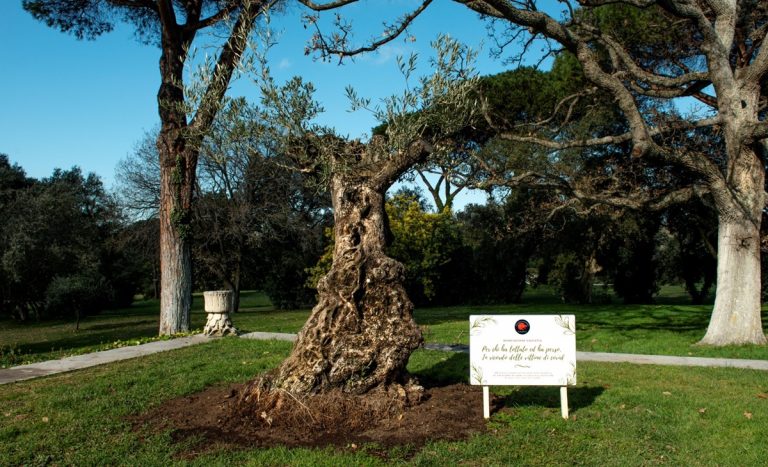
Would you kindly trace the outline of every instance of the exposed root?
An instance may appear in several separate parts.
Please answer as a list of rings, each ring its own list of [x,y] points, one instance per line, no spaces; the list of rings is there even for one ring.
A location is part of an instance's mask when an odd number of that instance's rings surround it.
[[[297,395],[283,389],[271,387],[269,378],[262,378],[252,382],[243,388],[236,403],[231,407],[226,423],[250,423],[267,427],[293,430],[296,436],[313,437],[318,434],[340,436],[350,433],[357,433],[375,426],[382,420],[401,417],[407,409],[424,401],[424,389],[413,380],[403,384],[393,384],[386,387],[379,387],[363,395],[355,394],[336,389],[321,394],[311,395]]]

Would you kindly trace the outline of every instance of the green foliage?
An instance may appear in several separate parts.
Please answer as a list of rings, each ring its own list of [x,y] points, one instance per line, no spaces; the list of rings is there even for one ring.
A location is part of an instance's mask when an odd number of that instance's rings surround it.
[[[623,299],[625,303],[651,303],[659,288],[657,282],[657,262],[654,254],[656,243],[656,236],[660,226],[658,215],[647,213],[627,212],[613,223],[612,237],[614,253],[602,260],[606,268],[612,268],[613,288],[617,295]]]
[[[538,213],[530,208],[535,207],[536,193],[528,190],[514,190],[506,199],[504,203],[491,202],[486,205],[471,205],[458,215],[467,248],[471,253],[471,260],[462,280],[465,289],[464,300],[473,303],[512,303],[520,301],[522,293],[526,288],[528,263],[536,252],[541,233],[540,227],[535,219]]]
[[[656,5],[641,8],[631,5],[618,3],[598,7],[579,10],[577,16],[581,20],[585,21],[596,27],[604,34],[609,35],[620,43],[638,63],[642,64],[662,75],[668,74],[672,62],[677,66],[682,63],[693,69],[705,66],[700,60],[699,33],[691,21],[675,17],[665,12],[663,8]]]
[[[433,301],[437,296],[446,266],[450,263],[454,254],[462,247],[459,229],[451,213],[447,211],[436,214],[425,212],[424,201],[407,193],[401,193],[393,196],[386,204],[386,210],[389,220],[389,226],[394,239],[387,249],[388,254],[403,263],[406,268],[406,288],[411,299],[417,304]]]
[[[64,32],[71,33],[79,39],[94,39],[103,34],[113,30],[112,14],[108,11],[111,7],[102,2],[89,0],[61,1],[54,0],[23,0],[22,5],[35,19],[43,21],[50,27],[54,27]]]
[[[101,182],[93,173],[85,177],[77,167],[65,172],[57,169],[50,178],[39,180],[25,179],[20,168],[8,166],[7,159],[0,161],[3,184],[0,209],[7,223],[0,235],[0,292],[2,307],[0,311],[22,321],[52,317],[73,317],[84,313],[89,314],[114,304],[119,292],[120,304],[130,303],[135,289],[131,275],[125,272],[129,269],[130,256],[120,249],[114,241],[121,228],[121,221],[110,197],[105,192]]]
[[[310,250],[296,248],[296,243],[284,242],[273,242],[268,253],[263,259],[267,261],[264,265],[262,288],[273,304],[280,309],[294,309],[314,305],[315,297],[314,290],[307,287],[309,266],[317,259],[318,252],[314,249]]]
[[[57,276],[52,279],[45,292],[46,308],[50,316],[77,316],[78,323],[81,317],[98,313],[111,301],[110,290],[106,283],[105,278],[83,273],[67,276]]]
[[[702,303],[708,297],[715,282],[717,262],[716,258],[717,238],[717,220],[715,211],[699,200],[693,200],[687,203],[668,209],[663,218],[664,229],[658,237],[657,257],[662,267],[663,278],[667,283],[678,284],[682,283],[694,303]],[[768,275],[762,274],[763,279]]]
[[[592,284],[593,276],[586,271],[588,267],[587,260],[581,255],[576,252],[568,251],[559,254],[555,257],[548,276],[548,283],[554,287],[561,296],[563,301],[567,302],[582,303],[588,303],[592,301]]]

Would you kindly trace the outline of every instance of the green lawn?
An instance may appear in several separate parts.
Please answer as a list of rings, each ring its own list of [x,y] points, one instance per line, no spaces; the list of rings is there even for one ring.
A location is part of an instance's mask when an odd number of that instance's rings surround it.
[[[403,457],[406,450],[390,449],[388,463],[422,465],[589,465],[612,466],[643,465],[719,465],[752,466],[765,465],[765,441],[768,436],[768,381],[764,372],[746,370],[643,366],[620,364],[579,363],[579,385],[569,390],[572,419],[564,422],[559,416],[558,388],[492,388],[495,393],[505,397],[505,409],[491,417],[488,432],[466,441],[430,443],[410,457]],[[185,446],[172,443],[170,433],[133,432],[126,417],[156,406],[170,398],[193,393],[211,385],[243,381],[279,363],[286,356],[291,344],[227,338],[188,348],[28,382],[0,386],[0,465],[283,465],[331,466],[348,465],[378,465],[386,462],[370,454],[367,446],[356,449],[248,449],[213,452],[191,460],[179,458]],[[424,379],[449,383],[467,380],[467,355],[418,350],[411,359],[409,369]]]
[[[704,335],[711,311],[711,304],[695,306],[687,304],[687,298],[680,288],[666,287],[653,305],[624,305],[619,302],[590,305],[563,304],[546,288],[534,289],[526,293],[522,304],[423,308],[415,310],[416,321],[421,325],[427,342],[453,344],[468,344],[468,317],[472,314],[575,314],[577,325],[577,350],[584,351],[761,359],[768,359],[768,348],[751,346],[719,348],[700,347],[694,344]],[[157,339],[159,308],[158,301],[140,301],[127,309],[107,311],[83,321],[80,331],[75,332],[71,322],[50,322],[23,324],[0,320],[0,367],[4,367],[140,343]],[[233,315],[233,323],[242,331],[297,332],[307,318],[309,310],[275,310],[263,293],[250,291],[242,293],[241,312]],[[200,331],[205,323],[201,296],[196,294],[192,316],[192,329]],[[768,324],[768,314],[764,308],[763,322]]]

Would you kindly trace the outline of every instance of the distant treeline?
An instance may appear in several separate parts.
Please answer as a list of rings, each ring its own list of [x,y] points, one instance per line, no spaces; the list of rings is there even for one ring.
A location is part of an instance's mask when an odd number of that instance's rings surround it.
[[[525,288],[548,283],[564,300],[583,303],[606,300],[607,296],[596,283],[610,285],[615,294],[626,302],[651,302],[661,283],[684,284],[694,302],[705,300],[715,283],[715,221],[710,210],[696,201],[655,213],[594,209],[589,214],[547,209],[551,202],[543,192],[518,189],[509,191],[502,201],[464,207],[463,211],[432,213],[418,191],[404,190],[390,197],[387,207],[392,235],[389,253],[406,265],[408,293],[417,305],[519,302]],[[39,180],[27,177],[23,169],[0,154],[0,214],[5,221],[0,238],[0,293],[2,314],[21,321],[55,318],[78,318],[109,308],[128,306],[136,295],[158,297],[158,232],[157,219],[131,220],[95,174],[83,175],[80,169],[56,170],[50,177]],[[227,199],[202,193],[195,232],[195,273],[197,289],[230,287],[264,289],[276,306],[287,308],[311,305],[315,297],[312,286],[331,263],[330,212],[321,194],[302,188],[295,179],[292,203],[260,214],[271,223],[268,233],[236,245],[240,260],[223,275],[233,251],[215,249],[228,237]],[[224,280],[235,271],[237,280]]]

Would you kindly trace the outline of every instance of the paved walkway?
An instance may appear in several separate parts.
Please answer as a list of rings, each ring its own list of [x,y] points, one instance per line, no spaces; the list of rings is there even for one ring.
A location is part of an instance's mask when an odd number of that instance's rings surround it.
[[[0,369],[0,385],[60,373],[77,370],[99,365],[185,347],[209,341],[212,339],[200,334],[188,337],[154,342],[54,360],[18,366],[6,369]],[[576,352],[577,361],[665,365],[738,368],[768,371],[768,360],[754,360],[647,355],[610,353]],[[239,336],[247,339],[295,341],[296,334],[254,332]],[[425,349],[469,353],[469,348],[465,345],[426,344]]]

